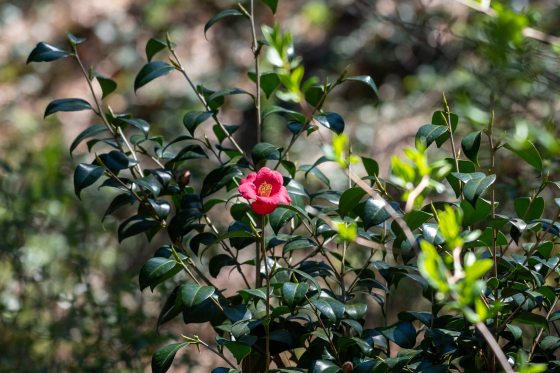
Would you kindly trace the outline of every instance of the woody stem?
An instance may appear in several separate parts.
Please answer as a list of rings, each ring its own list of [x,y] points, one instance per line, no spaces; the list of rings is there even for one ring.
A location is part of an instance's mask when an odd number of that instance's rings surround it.
[[[265,303],[266,311],[266,315],[264,324],[265,332],[265,372],[268,373],[270,364],[270,321],[270,281],[268,264],[268,260],[266,251],[265,238],[266,215],[262,215],[260,225],[261,225],[260,240],[260,246],[262,250],[263,259],[264,263],[266,286],[266,305]]]

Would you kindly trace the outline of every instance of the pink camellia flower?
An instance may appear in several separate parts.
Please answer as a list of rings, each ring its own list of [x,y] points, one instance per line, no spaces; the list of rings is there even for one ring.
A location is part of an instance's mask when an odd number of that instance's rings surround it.
[[[290,204],[291,200],[286,188],[283,185],[283,176],[278,172],[263,166],[257,173],[250,173],[242,180],[238,190],[243,197],[249,200],[254,200],[251,204],[253,211],[262,215],[268,214],[274,211],[279,204]]]

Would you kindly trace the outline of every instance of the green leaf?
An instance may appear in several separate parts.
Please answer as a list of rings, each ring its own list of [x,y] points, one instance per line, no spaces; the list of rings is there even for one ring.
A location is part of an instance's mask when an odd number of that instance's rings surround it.
[[[314,364],[312,369],[310,373],[337,373],[341,372],[341,368],[334,363],[334,362],[327,360],[317,360]]]
[[[464,137],[461,143],[461,146],[465,155],[468,156],[466,157],[478,166],[478,152],[480,148],[481,140],[481,131],[476,131],[471,133]]]
[[[488,187],[494,183],[496,179],[496,175],[491,175],[483,177],[477,179],[473,179],[469,181],[465,184],[464,190],[463,190],[465,198],[474,205],[479,197],[484,194]]]
[[[530,197],[521,197],[514,200],[514,206],[517,216],[525,221],[529,221],[533,220],[540,219],[544,211],[545,206],[545,202],[543,197],[536,197],[532,201]]]
[[[72,55],[71,53],[60,49],[52,45],[43,42],[39,42],[36,46],[30,53],[26,63],[35,62],[50,62],[58,59],[67,57]]]
[[[171,320],[181,313],[181,309],[176,307],[176,300],[179,294],[180,286],[176,286],[165,302],[159,314],[157,322],[156,329],[159,329],[159,326]]]
[[[80,198],[80,194],[83,189],[91,185],[99,179],[103,175],[104,171],[104,167],[84,163],[80,163],[76,168],[74,174],[74,185],[75,193],[79,199]]]
[[[320,298],[316,299],[312,299],[311,303],[319,312],[330,320],[334,322],[338,320],[342,319],[345,309],[344,304],[339,301],[332,298]]]
[[[368,86],[373,90],[376,95],[379,95],[378,89],[373,79],[369,76],[365,75],[360,75],[362,76],[354,76],[345,78],[343,81],[357,81],[365,84]]]
[[[339,202],[338,208],[338,212],[341,216],[345,216],[349,214],[354,208],[356,208],[359,202],[365,194],[365,192],[362,188],[358,187],[353,187],[344,191],[341,196]]]
[[[275,14],[277,9],[278,1],[279,0],[262,0],[264,4],[265,3],[272,11],[274,15]]]
[[[137,75],[134,82],[134,90],[136,91],[140,88],[153,80],[157,78],[165,75],[171,72],[175,68],[168,63],[161,61],[153,61],[144,65]]]
[[[277,207],[269,216],[269,222],[272,229],[277,234],[284,225],[290,220],[295,217],[297,213],[287,208],[281,207]]]
[[[148,259],[141,269],[139,275],[139,282],[140,290],[144,290],[149,285],[152,291],[157,285],[174,276],[181,271],[181,267],[173,258],[159,257],[155,257]]]
[[[365,202],[363,215],[364,229],[366,230],[373,226],[380,224],[390,218],[390,214],[383,207],[388,203],[383,200],[377,200],[370,198]]]
[[[528,140],[522,143],[515,143],[513,144],[507,143],[503,146],[508,149],[517,155],[524,160],[530,165],[539,171],[542,171],[543,167],[542,160],[541,156],[539,152],[531,141]]]
[[[520,312],[514,317],[512,321],[522,324],[529,325],[548,330],[548,322],[545,316],[529,312]]]
[[[53,101],[48,104],[44,114],[44,118],[56,112],[69,112],[87,110],[91,110],[93,109],[90,104],[86,101],[82,99],[78,98],[68,98],[66,99],[58,99]]]
[[[188,283],[181,286],[180,291],[180,296],[178,300],[182,306],[185,306],[190,308],[197,305],[201,303],[212,296],[215,292],[215,288],[212,286],[202,286],[198,284],[194,283]]]
[[[142,132],[146,135],[148,134],[150,128],[150,124],[146,121],[142,119],[136,118],[118,118],[114,121],[116,126],[122,126],[129,125],[136,128]]]
[[[448,133],[448,128],[443,126],[432,124],[427,124],[420,127],[416,134],[416,142],[417,146],[421,143],[428,147],[432,143],[441,137]]]
[[[158,39],[152,38],[148,40],[148,41],[145,48],[146,55],[148,62],[150,62],[155,54],[161,51],[167,47],[167,44],[163,41],[162,41]]]
[[[261,88],[265,94],[265,95],[268,99],[271,95],[280,84],[280,81],[277,74],[272,72],[270,73],[265,73],[261,74],[260,80],[260,84]]]
[[[112,150],[111,152],[104,154],[99,155],[98,157],[102,164],[114,173],[118,173],[118,171],[129,168],[138,163],[134,160],[128,158],[125,154],[121,152],[116,150]]]
[[[301,283],[285,282],[282,287],[282,296],[284,301],[290,306],[294,306],[300,304],[304,300],[309,289],[309,285],[306,283]]]
[[[217,22],[227,17],[238,16],[244,16],[244,14],[240,11],[236,9],[226,9],[217,14],[213,17],[205,24],[204,31],[205,37],[208,30]]]
[[[212,258],[209,263],[209,271],[212,277],[216,278],[223,267],[236,265],[237,262],[232,258],[228,255],[224,254],[220,254],[213,257]]]
[[[148,218],[139,215],[135,215],[126,220],[119,226],[118,231],[118,237],[119,243],[125,239],[136,235],[150,231],[157,227],[161,224],[153,218]]]
[[[403,348],[413,348],[416,343],[416,331],[413,325],[410,321],[402,321],[390,327],[381,330],[381,333],[390,340],[397,344],[399,346]]]
[[[102,92],[102,99],[103,99],[116,90],[117,86],[117,83],[113,80],[104,76],[96,75],[96,78],[101,88]]]
[[[369,176],[377,176],[379,173],[379,167],[378,162],[370,158],[365,157],[361,157],[364,168]]]
[[[182,348],[189,345],[188,341],[181,343],[177,343],[171,344],[157,350],[152,357],[151,366],[153,373],[163,373],[167,371],[170,367],[172,363],[177,352]]]
[[[239,364],[244,358],[250,354],[252,349],[249,345],[239,342],[230,342],[225,344],[226,347],[232,354],[236,359]]]
[[[560,338],[555,336],[549,336],[551,335],[544,337],[540,343],[540,348],[545,351],[552,353],[557,350],[560,346]]]
[[[463,213],[463,226],[471,226],[485,219],[490,217],[491,211],[491,202],[487,201],[482,198],[478,198],[475,204],[475,208],[472,204],[465,200],[461,201],[460,206]]]
[[[274,145],[267,143],[263,142],[255,145],[252,150],[251,154],[253,161],[256,165],[265,164],[267,160],[278,160],[280,157],[280,149]]]
[[[72,156],[72,153],[75,149],[83,140],[87,138],[92,137],[102,132],[103,132],[107,131],[107,127],[104,125],[100,124],[96,124],[87,128],[83,131],[75,138],[70,147],[70,153]]]
[[[344,131],[345,125],[343,118],[339,114],[331,112],[332,113],[325,113],[321,115],[314,115],[315,120],[325,127],[329,129],[337,134],[341,134]]]
[[[220,167],[209,172],[205,178],[201,190],[201,196],[205,197],[219,190],[231,182],[235,177],[239,177],[243,176],[242,172],[240,171],[238,167],[229,165]]]
[[[67,38],[69,42],[72,46],[75,46],[84,43],[86,40],[86,38],[76,36],[69,32],[67,32]]]
[[[185,127],[193,137],[196,129],[200,124],[207,120],[212,116],[212,112],[208,111],[203,112],[199,111],[193,111],[185,114],[183,118],[183,123]]]

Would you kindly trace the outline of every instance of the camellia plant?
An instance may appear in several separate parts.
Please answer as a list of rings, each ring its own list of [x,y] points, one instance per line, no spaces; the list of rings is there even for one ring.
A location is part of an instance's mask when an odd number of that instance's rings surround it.
[[[176,332],[176,342],[160,347],[152,357],[153,372],[168,371],[178,351],[188,346],[208,349],[222,359],[223,367],[215,367],[211,372],[356,372],[527,372],[560,371],[555,353],[560,346],[557,327],[559,257],[556,248],[560,231],[558,213],[550,215],[546,200],[559,190],[560,183],[548,179],[553,163],[542,156],[530,140],[500,132],[492,123],[471,133],[460,125],[460,118],[451,111],[444,95],[442,110],[436,111],[428,124],[419,127],[414,146],[404,150],[404,157],[393,156],[389,176],[381,175],[376,160],[353,154],[341,114],[327,111],[329,94],[341,84],[366,84],[374,95],[378,90],[371,76],[350,76],[346,70],[334,79],[315,77],[305,79],[304,62],[296,56],[291,36],[278,25],[256,25],[255,11],[277,11],[278,0],[263,0],[257,4],[250,0],[216,14],[205,26],[205,33],[223,18],[236,17],[251,30],[254,65],[248,76],[256,88],[251,92],[238,88],[212,89],[194,82],[177,55],[172,40],[150,39],[146,46],[146,62],[135,78],[134,91],[169,73],[181,75],[200,103],[199,110],[185,113],[179,136],[168,140],[152,134],[149,122],[128,113],[115,113],[104,101],[117,87],[115,82],[83,64],[79,51],[83,39],[68,33],[69,50],[41,42],[30,54],[27,62],[48,62],[70,57],[78,64],[91,91],[92,99],[68,98],[54,100],[46,107],[45,116],[64,111],[92,110],[102,121],[79,133],[70,150],[87,140],[90,160],[77,165],[73,176],[76,195],[96,182],[119,191],[107,208],[106,216],[119,210],[135,211],[117,227],[119,241],[141,234],[149,240],[162,231],[167,241],[145,262],[139,274],[140,290],[173,283],[159,314],[158,327],[180,317],[185,324],[203,323],[214,331],[215,341]],[[503,152],[518,158],[534,169],[538,182],[530,194],[509,201],[497,196],[509,185],[496,177],[496,155]],[[230,95],[244,95],[256,110],[253,127],[259,142],[246,152],[234,137],[240,126],[223,124],[221,109]],[[289,155],[296,142],[322,140],[324,154],[304,162]],[[284,122],[289,141],[263,142],[264,123],[272,119]],[[386,299],[410,296],[410,289],[418,293],[418,308],[394,314]],[[320,166],[326,162],[336,166],[347,181],[343,189],[334,189]],[[225,271],[236,271],[241,281],[225,290],[214,285],[216,277]],[[200,161],[214,165],[199,179],[192,176]],[[323,126],[331,133],[330,140],[316,134]],[[379,324],[366,323],[374,313]],[[100,98],[93,85],[101,87]],[[167,59],[155,60],[166,52]]]

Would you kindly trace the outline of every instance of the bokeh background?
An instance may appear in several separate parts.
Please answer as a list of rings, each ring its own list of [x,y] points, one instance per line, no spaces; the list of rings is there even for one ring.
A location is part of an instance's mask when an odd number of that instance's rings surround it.
[[[137,274],[145,259],[151,256],[155,246],[139,239],[118,244],[115,234],[119,216],[101,219],[111,195],[93,188],[82,194],[82,203],[73,195],[72,168],[87,156],[85,147],[79,147],[71,158],[68,144],[95,119],[85,112],[67,113],[43,119],[44,107],[54,98],[89,96],[79,68],[68,59],[54,63],[25,65],[26,57],[39,40],[64,46],[66,31],[89,39],[80,49],[84,62],[117,81],[120,87],[108,102],[117,111],[128,111],[151,122],[155,132],[169,138],[182,132],[181,115],[198,104],[182,79],[168,76],[135,93],[132,88],[134,76],[145,62],[145,41],[169,32],[193,80],[218,89],[235,86],[251,89],[245,73],[251,64],[250,31],[245,23],[232,19],[215,25],[204,39],[204,23],[221,9],[236,6],[233,0],[7,0],[0,4],[0,372],[111,371],[149,371],[150,356],[158,345],[184,331],[173,326],[154,331],[163,292],[138,291]],[[307,75],[335,78],[346,67],[354,75],[371,75],[379,87],[379,98],[365,87],[350,85],[337,89],[325,107],[344,115],[355,152],[376,158],[386,174],[390,157],[406,145],[411,145],[418,126],[430,122],[432,112],[441,108],[443,91],[460,119],[460,134],[485,127],[494,110],[495,126],[501,135],[533,139],[538,149],[550,158],[551,180],[558,180],[557,163],[560,147],[558,135],[560,80],[560,5],[557,0],[459,0],[280,0],[276,20],[294,35],[296,54],[302,56]],[[499,178],[516,187],[503,190],[499,197],[505,201],[532,187],[535,174],[505,153],[498,161]],[[176,360],[176,370],[207,373],[214,361],[196,353],[186,353]],[[227,123],[250,123],[254,115],[242,100],[231,100],[223,114]],[[293,149],[304,157],[317,157],[321,144],[302,143]],[[274,23],[270,10],[261,4],[257,9],[261,22]],[[269,142],[281,141],[279,130],[270,125],[265,131]],[[248,148],[254,139],[249,132],[239,139]],[[205,170],[194,170],[195,177]]]

